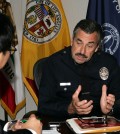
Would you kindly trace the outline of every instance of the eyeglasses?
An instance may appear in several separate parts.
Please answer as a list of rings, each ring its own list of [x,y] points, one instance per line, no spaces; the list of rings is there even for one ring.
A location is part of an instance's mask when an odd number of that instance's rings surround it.
[[[18,50],[13,46],[11,46],[10,50],[9,50],[11,55],[13,55],[15,52],[16,51]]]

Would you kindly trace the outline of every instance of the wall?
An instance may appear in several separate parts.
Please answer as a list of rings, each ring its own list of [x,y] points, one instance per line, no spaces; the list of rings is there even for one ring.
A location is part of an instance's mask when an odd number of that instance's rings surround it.
[[[72,31],[77,22],[82,19],[85,18],[87,9],[88,1],[89,0],[61,0],[63,5],[63,6],[67,19],[70,31],[71,36],[72,35]],[[22,39],[22,33],[24,18],[25,11],[26,5],[26,0],[6,0],[11,3],[14,16],[16,25],[17,26],[17,30],[19,45],[19,49],[21,49]],[[37,107],[32,98],[27,90],[25,90],[26,100],[27,100],[26,103],[26,107],[25,107],[19,112],[18,113],[16,118],[19,119],[27,112],[32,110],[36,110],[37,108]],[[1,106],[0,109],[0,119],[4,119],[4,111]],[[120,0],[119,0],[119,2],[120,4]],[[10,118],[9,119],[10,121]]]

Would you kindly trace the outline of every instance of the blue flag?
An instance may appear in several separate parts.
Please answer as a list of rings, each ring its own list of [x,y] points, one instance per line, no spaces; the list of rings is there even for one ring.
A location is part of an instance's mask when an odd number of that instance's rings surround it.
[[[118,0],[89,0],[87,13],[86,17],[87,19],[91,19],[97,21],[102,27],[104,35],[103,43],[104,51],[113,55],[117,58],[119,64],[120,66],[120,9],[119,5]]]

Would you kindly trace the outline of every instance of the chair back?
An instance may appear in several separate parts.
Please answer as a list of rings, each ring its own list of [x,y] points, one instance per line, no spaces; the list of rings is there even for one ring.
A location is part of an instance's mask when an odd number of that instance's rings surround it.
[[[43,64],[47,58],[46,56],[45,58],[39,59],[34,65],[33,70],[33,74],[34,80],[38,90],[39,90],[40,81],[41,81],[42,72],[42,68]]]

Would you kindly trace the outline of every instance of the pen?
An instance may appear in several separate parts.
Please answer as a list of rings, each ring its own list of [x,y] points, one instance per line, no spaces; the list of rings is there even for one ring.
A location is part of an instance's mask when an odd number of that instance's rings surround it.
[[[92,116],[90,117],[83,117],[81,118],[86,120],[87,119],[104,119],[105,117]]]
[[[103,123],[107,124],[107,114],[105,114],[105,122]]]
[[[25,118],[20,120],[22,123],[26,123],[28,119]],[[38,120],[41,120],[39,117]]]

